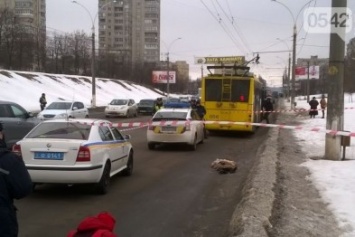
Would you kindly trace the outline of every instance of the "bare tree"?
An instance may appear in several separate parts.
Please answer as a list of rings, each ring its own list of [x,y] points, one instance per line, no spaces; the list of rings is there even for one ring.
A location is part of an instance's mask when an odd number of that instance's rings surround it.
[[[88,53],[89,48],[89,44],[88,37],[83,31],[77,31],[70,35],[69,42],[69,54],[71,54],[73,58],[73,67],[74,73],[78,74],[82,74],[83,69],[82,67],[84,63],[85,67],[87,64],[89,52]],[[85,70],[86,72],[86,67]]]

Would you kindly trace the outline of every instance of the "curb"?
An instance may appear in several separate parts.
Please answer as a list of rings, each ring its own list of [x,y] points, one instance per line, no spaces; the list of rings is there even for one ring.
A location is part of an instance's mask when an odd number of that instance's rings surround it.
[[[244,194],[241,202],[237,207],[233,214],[230,224],[230,230],[231,236],[254,237],[256,236],[261,237],[268,237],[267,228],[272,227],[269,219],[272,214],[273,205],[275,197],[273,190],[277,177],[277,167],[278,153],[277,142],[279,134],[278,130],[273,129],[269,133],[267,138],[262,147],[258,148],[262,151],[260,160],[253,167],[246,182],[246,185],[243,191]],[[266,144],[274,144],[272,145],[265,146]]]
[[[278,156],[278,141],[280,133],[280,128],[278,129],[270,129],[267,138],[259,148],[257,154],[260,154],[260,158],[253,166],[247,179],[243,191],[243,197],[241,201],[234,211],[229,226],[229,236],[254,237],[268,237],[268,229],[272,227],[270,220],[272,214],[275,197],[274,189],[277,182]],[[285,106],[285,101],[280,101],[281,108]]]

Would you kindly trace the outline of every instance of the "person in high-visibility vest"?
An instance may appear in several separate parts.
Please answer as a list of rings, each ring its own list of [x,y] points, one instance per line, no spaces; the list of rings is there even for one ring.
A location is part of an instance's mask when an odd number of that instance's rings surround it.
[[[155,105],[155,111],[157,111],[161,109],[162,107],[163,109],[163,103],[162,98],[157,98]]]

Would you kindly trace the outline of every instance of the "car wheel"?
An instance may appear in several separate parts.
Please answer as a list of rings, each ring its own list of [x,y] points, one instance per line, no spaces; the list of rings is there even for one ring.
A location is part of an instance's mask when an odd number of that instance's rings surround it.
[[[110,171],[111,167],[110,163],[107,162],[105,165],[102,175],[100,179],[99,183],[97,183],[97,187],[96,187],[98,195],[99,194],[106,194],[108,191],[109,186],[110,182]]]
[[[85,117],[85,118],[89,118],[89,117],[88,113]]]
[[[155,148],[155,143],[150,143],[152,142],[148,143],[148,146],[149,150],[154,150]]]
[[[195,136],[194,141],[192,145],[190,145],[190,150],[195,151],[197,148],[197,136],[195,133]]]
[[[131,151],[129,155],[129,157],[127,163],[127,168],[123,170],[122,174],[125,176],[131,176],[133,172],[133,152]]]

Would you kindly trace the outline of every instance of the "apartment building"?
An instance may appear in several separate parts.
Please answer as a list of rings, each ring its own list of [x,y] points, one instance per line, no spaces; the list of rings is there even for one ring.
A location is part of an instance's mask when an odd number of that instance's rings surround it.
[[[45,35],[46,25],[46,0],[0,0],[0,8],[2,9],[6,8],[13,11],[15,15],[16,23],[28,28],[29,32],[40,32]]]
[[[131,66],[140,65],[147,63],[155,63],[159,62],[160,52],[160,0],[99,0],[99,33],[99,53],[114,53],[123,57],[125,62],[129,62]]]

